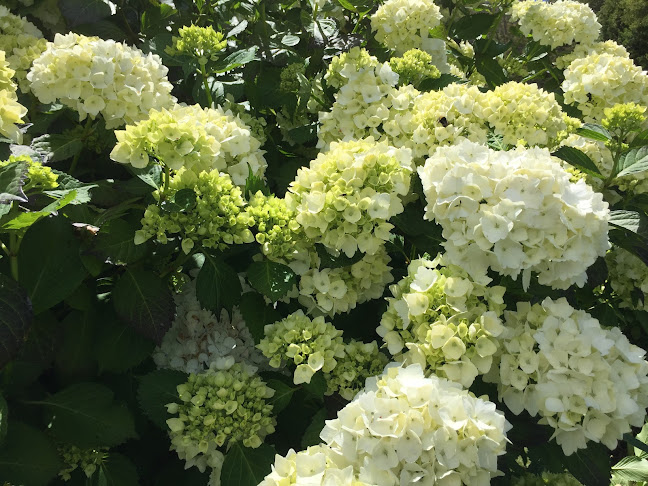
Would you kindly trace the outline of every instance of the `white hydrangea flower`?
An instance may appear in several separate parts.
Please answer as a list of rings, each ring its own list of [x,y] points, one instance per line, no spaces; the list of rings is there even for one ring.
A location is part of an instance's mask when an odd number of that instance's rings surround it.
[[[24,123],[23,117],[27,115],[27,109],[17,101],[16,86],[12,78],[16,72],[9,67],[5,59],[5,52],[0,49],[0,135],[6,137],[16,143],[22,143],[22,133],[17,125]]]
[[[605,116],[604,109],[619,104],[633,102],[643,105],[648,105],[648,74],[627,57],[604,53],[599,54],[595,52],[585,57],[576,59],[564,71],[565,79],[561,85],[566,103],[576,105],[584,115],[584,121],[599,123]]]
[[[600,256],[604,256],[609,247],[608,234],[609,209],[601,194],[595,192],[582,179],[574,183],[570,182],[570,175],[546,149],[537,148],[498,152],[467,140],[456,145],[438,148],[419,171],[427,202],[425,219],[436,220],[442,227],[447,261],[463,268],[475,279],[491,268],[501,274],[517,278],[522,272],[524,288],[528,287],[532,271],[537,273],[539,283],[564,290],[574,284],[583,286],[587,279],[586,270]]]
[[[499,364],[487,378],[497,383],[499,396],[513,413],[518,414],[526,409],[532,416],[539,415],[541,424],[546,424],[555,429],[553,437],[567,455],[586,447],[588,441],[600,442],[612,449],[616,448],[618,440],[634,426],[643,426],[648,404],[648,363],[644,359],[645,351],[629,342],[618,328],[603,329],[597,319],[584,311],[572,308],[565,298],[554,300],[547,298],[540,304],[518,303],[516,311],[505,311],[506,329],[500,340],[502,344]]]
[[[371,26],[378,41],[390,49],[394,50],[397,54],[401,54],[408,50],[416,48],[423,49],[423,43],[428,37],[428,31],[439,25],[442,17],[439,7],[431,0],[386,0],[371,17]]]
[[[601,25],[592,9],[586,4],[571,0],[559,0],[553,3],[535,0],[522,0],[513,4],[511,8],[511,19],[519,23],[520,30],[526,35],[532,35],[534,40],[543,45],[550,46],[553,50],[560,46],[569,45],[575,42],[586,45],[594,43],[599,36]]]
[[[616,247],[606,254],[606,261],[609,273],[609,278],[611,286],[614,291],[621,300],[620,307],[648,311],[648,268],[642,260],[628,251],[618,247]],[[633,301],[632,293],[637,291],[641,292],[642,301],[637,302]]]
[[[413,260],[408,267],[408,275],[390,287],[394,298],[387,298],[389,305],[382,317],[377,332],[383,339],[388,350],[397,360],[407,363],[417,363],[438,375],[460,383],[465,387],[470,387],[477,375],[486,373],[490,370],[493,357],[499,346],[497,338],[503,330],[500,317],[504,308],[503,299],[505,288],[498,286],[487,286],[489,278],[474,282],[462,268],[452,265],[444,266],[440,255],[433,260],[423,259]]]
[[[131,124],[146,118],[150,110],[170,107],[176,100],[170,94],[172,86],[167,79],[168,69],[163,65],[159,56],[151,54],[146,55],[140,50],[112,40],[105,40],[70,33],[66,35],[56,34],[54,41],[47,44],[47,50],[36,60],[26,78],[31,82],[31,90],[41,103],[53,103],[58,101],[78,112],[81,120],[89,116],[94,119],[101,113],[108,129],[118,127],[126,123]]]
[[[231,316],[223,309],[218,319],[211,311],[202,308],[196,296],[196,281],[193,279],[187,282],[180,293],[175,294],[174,299],[176,303],[176,316],[170,329],[165,335],[161,344],[153,353],[153,358],[158,368],[168,368],[196,374],[203,372],[209,368],[211,364],[221,359],[231,357],[237,362],[245,363],[254,368],[268,368],[267,361],[258,350],[238,308],[234,307]]]
[[[385,142],[377,143],[371,138],[356,141],[333,143],[329,151],[318,155],[308,168],[299,169],[296,178],[290,185],[286,197],[287,208],[297,212],[296,221],[303,227],[305,235],[315,243],[321,243],[334,251],[341,251],[350,258],[358,251],[371,255],[376,254],[388,239],[393,225],[387,222],[391,217],[401,213],[404,209],[400,196],[408,194],[412,169],[411,151],[405,148],[399,149],[390,146]]]
[[[603,176],[607,178],[611,173],[613,169],[614,163],[612,152],[606,147],[604,142],[588,139],[577,134],[570,134],[567,138],[560,142],[560,146],[565,146],[575,148],[583,152],[592,160]],[[599,192],[603,187],[603,180],[586,174],[584,174],[586,182]],[[573,170],[573,167],[566,169]]]
[[[573,51],[567,54],[557,57],[554,65],[559,69],[563,70],[569,66],[574,60],[586,57],[592,54],[607,54],[618,57],[630,58],[629,54],[625,47],[612,40],[607,40],[585,45],[581,44],[575,45]]]
[[[339,412],[336,419],[327,421],[320,435],[325,444],[346,461],[343,465],[350,464],[360,481],[374,485],[417,484],[489,484],[491,477],[497,475],[497,457],[505,452],[506,432],[510,427],[503,414],[497,410],[494,403],[475,397],[457,384],[436,376],[426,377],[419,365],[403,367],[388,365],[383,375],[368,379],[364,390]]]

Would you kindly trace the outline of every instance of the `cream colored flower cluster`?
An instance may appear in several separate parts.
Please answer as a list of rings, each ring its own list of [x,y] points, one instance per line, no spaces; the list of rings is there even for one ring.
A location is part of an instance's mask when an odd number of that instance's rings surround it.
[[[478,374],[485,374],[490,370],[493,357],[499,346],[497,339],[503,329],[500,317],[504,308],[503,299],[505,287],[489,286],[472,280],[461,268],[454,265],[443,266],[443,259],[439,256],[433,260],[423,259],[413,260],[408,267],[408,275],[390,288],[394,297],[387,299],[389,305],[382,317],[377,332],[383,339],[390,353],[399,361],[418,364],[429,369],[438,376],[447,378],[468,388]]]
[[[22,143],[22,133],[16,125],[24,123],[23,117],[27,114],[27,109],[17,101],[16,90],[16,86],[13,82],[12,78],[15,73],[9,66],[5,59],[5,52],[0,49],[0,135],[6,137],[16,143]]]
[[[222,50],[227,46],[227,42],[221,32],[216,32],[212,26],[202,27],[192,25],[181,27],[178,32],[178,36],[172,36],[172,45],[167,47],[165,50],[170,56],[187,56],[195,58],[200,65],[204,65],[208,62],[217,60]]]
[[[249,448],[256,448],[260,446],[267,435],[273,433],[276,422],[272,414],[273,406],[267,402],[274,394],[274,390],[270,388],[244,365],[231,361],[213,367],[205,373],[189,375],[188,381],[177,387],[178,399],[166,405],[168,413],[174,416],[166,421],[170,430],[171,446],[186,463],[186,469],[194,465],[203,473],[207,466],[219,470],[225,458],[219,448],[225,448],[238,442]]]
[[[371,26],[377,40],[388,48],[394,50],[397,54],[401,54],[408,50],[423,47],[424,40],[428,38],[428,31],[439,25],[442,17],[439,7],[431,0],[386,0],[371,17]]]
[[[208,172],[204,171],[197,175],[190,170],[180,169],[170,180],[169,189],[163,194],[169,200],[174,201],[177,194],[183,191],[195,194],[195,203],[189,208],[168,209],[160,204],[152,204],[148,206],[141,221],[142,229],[135,232],[135,244],[140,244],[153,237],[163,244],[176,235],[181,239],[182,248],[185,253],[189,253],[196,244],[205,248],[224,249],[233,244],[250,243],[255,240],[250,228],[254,221],[246,211],[241,189],[233,184],[229,175],[219,173],[218,169]],[[160,200],[162,191],[156,191],[153,196]]]
[[[341,251],[350,257],[358,251],[372,255],[378,252],[388,239],[393,225],[387,222],[392,217],[402,212],[404,208],[400,198],[408,193],[412,169],[411,150],[391,147],[385,142],[377,143],[371,138],[331,144],[330,150],[319,154],[309,167],[299,169],[295,180],[290,184],[286,199],[287,207],[297,213],[296,220],[303,228],[306,236],[316,243],[321,243],[331,249]]]
[[[315,255],[311,255],[311,264],[308,270],[302,273],[298,288],[299,293],[298,300],[307,310],[308,314],[332,316],[339,313],[348,312],[356,307],[356,305],[382,296],[386,285],[393,281],[389,264],[391,259],[382,245],[374,255],[367,254],[359,261],[349,266],[333,268],[321,268],[321,260]]]
[[[612,173],[614,162],[612,153],[603,141],[597,141],[585,138],[577,134],[570,134],[567,138],[560,142],[560,145],[575,148],[583,152],[592,160],[603,176],[607,177]],[[603,180],[586,174],[584,174],[588,184],[592,186],[595,190],[600,191],[603,185]],[[635,174],[635,179],[638,174]]]
[[[310,383],[312,376],[321,369],[323,373],[328,373],[335,368],[337,363],[336,358],[344,358],[344,345],[342,339],[342,332],[326,321],[322,316],[310,319],[301,309],[279,321],[265,326],[264,331],[265,336],[257,346],[270,361],[270,367],[279,368],[285,362],[293,362],[296,366],[293,379],[295,384]]]
[[[625,47],[612,40],[607,40],[585,45],[581,44],[577,44],[574,48],[572,52],[558,57],[555,62],[555,66],[559,69],[563,70],[569,66],[574,60],[586,57],[593,54],[607,54],[618,57],[630,58],[629,54]]]
[[[491,477],[497,475],[497,457],[505,452],[506,432],[510,427],[503,414],[497,410],[494,403],[476,398],[456,384],[436,376],[425,377],[421,366],[412,365],[405,368],[388,365],[383,375],[368,379],[364,390],[339,412],[336,419],[327,421],[320,436],[338,457],[343,457],[344,461],[339,468],[351,465],[359,480],[372,485],[419,484],[489,484]]]
[[[620,103],[635,102],[644,105],[648,105],[648,74],[627,57],[622,57],[605,53],[601,54],[594,53],[585,57],[574,60],[564,72],[565,79],[561,85],[566,103],[575,104],[583,112],[585,122],[600,122],[604,117],[604,109]]]
[[[16,163],[26,163],[28,168],[27,174],[24,180],[24,184],[22,187],[23,192],[29,195],[30,192],[41,192],[56,189],[59,185],[58,181],[59,175],[53,172],[51,167],[42,164],[41,162],[35,161],[27,155],[17,156],[12,155],[5,161],[0,161],[0,168]]]
[[[256,347],[249,330],[238,308],[234,307],[230,315],[224,308],[218,317],[208,310],[201,307],[196,295],[196,280],[192,279],[186,283],[181,292],[174,295],[176,307],[175,316],[172,326],[165,335],[161,344],[153,353],[153,358],[158,368],[168,368],[196,374],[203,372],[210,368],[211,364],[220,359],[231,357],[237,362],[245,363],[252,369],[267,367],[267,362]]]
[[[170,94],[172,86],[167,79],[168,69],[163,65],[159,56],[151,54],[145,55],[140,50],[114,41],[82,36],[71,33],[66,35],[56,34],[54,42],[48,43],[47,48],[39,58],[35,60],[27,78],[31,83],[31,90],[42,103],[53,103],[58,101],[78,112],[82,121],[88,116],[93,119],[101,114],[108,128],[115,128],[125,124],[132,124],[147,117],[150,110],[170,107],[175,100]]]
[[[332,58],[331,62],[324,77],[328,86],[338,89],[345,85],[351,80],[357,78],[359,74],[368,70],[372,70],[380,65],[379,60],[365,49],[357,46],[352,48],[348,51]]]
[[[117,162],[130,164],[137,168],[143,168],[149,165],[152,160],[158,160],[172,169],[177,170],[183,167],[198,174],[202,171],[218,170],[229,174],[236,185],[243,186],[251,170],[254,175],[263,176],[267,165],[260,147],[260,142],[252,135],[248,126],[230,112],[226,112],[221,108],[203,108],[198,105],[185,106],[176,105],[169,109],[151,110],[148,118],[135,124],[126,126],[124,130],[115,131],[118,142],[111,153],[111,158]]]
[[[438,148],[419,171],[427,202],[425,218],[439,223],[443,229],[447,261],[463,268],[474,278],[484,275],[488,268],[517,279],[521,272],[524,288],[528,287],[532,272],[537,273],[539,283],[558,289],[565,289],[574,284],[583,286],[587,279],[586,269],[609,249],[608,230],[609,209],[601,194],[595,192],[582,179],[575,183],[570,182],[570,175],[547,150],[537,148],[498,152],[467,140],[456,145]]]
[[[553,3],[535,0],[522,0],[513,4],[510,11],[512,20],[517,21],[523,34],[532,35],[534,40],[543,45],[550,46],[553,50],[560,46],[570,45],[575,42],[586,45],[594,43],[599,36],[601,25],[597,20],[596,15],[588,5],[572,0],[558,0]]]
[[[27,80],[27,73],[31,67],[34,60],[46,49],[47,41],[43,38],[43,34],[35,25],[23,18],[13,14],[5,7],[0,4],[0,50],[5,51],[9,65],[15,72],[15,77],[21,91],[25,93],[29,91],[29,83]]]
[[[550,93],[540,88],[535,84],[525,84],[512,81],[496,87],[493,91],[487,92],[487,101],[484,105],[483,115],[495,133],[502,136],[505,144],[514,145],[543,146],[550,147],[554,146],[560,137],[564,137],[568,128],[576,128],[581,125],[578,120],[567,117],[556,100],[554,93]],[[570,122],[568,127],[566,121]]]
[[[648,268],[644,262],[638,257],[624,249],[616,247],[606,254],[606,261],[609,273],[609,280],[612,288],[621,301],[620,307],[625,308],[638,309],[648,311]],[[633,300],[632,293],[637,291],[637,288],[641,293],[641,298],[638,302]]]
[[[327,383],[327,389],[326,394],[330,395],[336,392],[340,394],[343,398],[349,401],[364,387],[365,380],[370,377],[380,375],[389,361],[386,355],[380,352],[376,341],[365,343],[360,341],[352,340],[344,346],[344,357],[337,360],[337,365],[330,373],[325,375]]]
[[[399,75],[399,84],[404,85],[410,84],[414,85],[418,85],[422,80],[432,78],[439,78],[441,73],[437,67],[432,62],[432,55],[419,49],[412,49],[405,52],[402,57],[394,57],[389,60],[389,64],[393,71]]]
[[[505,312],[506,329],[500,340],[502,345],[499,365],[488,378],[498,384],[499,396],[513,413],[518,414],[525,410],[533,416],[540,415],[540,424],[547,424],[555,430],[553,436],[567,456],[586,446],[588,441],[600,442],[612,449],[616,448],[618,440],[634,426],[643,426],[648,404],[648,362],[644,361],[645,351],[630,343],[618,328],[603,329],[597,319],[584,311],[576,310],[563,298],[555,300],[547,298],[540,304],[518,303],[516,312]]]

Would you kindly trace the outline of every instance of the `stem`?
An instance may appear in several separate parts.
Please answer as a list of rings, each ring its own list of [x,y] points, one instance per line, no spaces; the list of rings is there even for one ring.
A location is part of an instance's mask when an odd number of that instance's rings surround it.
[[[170,169],[169,167],[165,165],[165,166],[164,187],[162,197],[160,198],[160,202],[164,201],[168,192],[169,188],[170,180]]]
[[[208,83],[208,77],[206,71],[205,65],[201,63],[201,72],[203,80],[203,83],[207,98],[208,105],[208,109],[213,107],[213,101],[211,92]]]
[[[11,274],[14,280],[17,281],[19,276],[18,269],[18,253],[21,241],[22,238],[15,232],[10,232],[9,235],[10,240],[9,245],[9,253]]]
[[[193,255],[194,251],[190,251],[190,253],[186,254],[181,249],[180,253],[174,262],[169,265],[161,274],[161,278],[165,278],[172,273],[181,266]]]
[[[88,117],[85,125],[84,130],[81,136],[81,140],[84,142],[91,130],[93,119]],[[75,154],[70,167],[69,172],[70,175],[73,175],[77,165],[80,158],[81,153],[84,151],[82,147],[81,150]]]

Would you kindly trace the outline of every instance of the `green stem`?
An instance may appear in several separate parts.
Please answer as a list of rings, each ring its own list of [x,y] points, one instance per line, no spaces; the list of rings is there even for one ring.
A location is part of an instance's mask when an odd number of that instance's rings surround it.
[[[164,185],[162,197],[160,198],[160,202],[164,201],[167,195],[169,189],[170,181],[170,169],[166,164],[165,166]]]
[[[91,131],[93,119],[88,116],[81,138],[83,143]],[[83,146],[75,155],[73,159],[69,170],[69,174],[72,175],[74,173],[82,152],[83,152]]]
[[[212,95],[209,86],[208,81],[208,77],[205,66],[204,64],[201,64],[201,72],[203,80],[203,83],[207,98],[208,106],[208,108],[212,108],[213,102]]]
[[[9,250],[10,266],[11,274],[14,280],[18,281],[19,276],[18,267],[18,253],[21,241],[21,236],[14,232],[10,232],[9,235],[10,240],[9,243]]]

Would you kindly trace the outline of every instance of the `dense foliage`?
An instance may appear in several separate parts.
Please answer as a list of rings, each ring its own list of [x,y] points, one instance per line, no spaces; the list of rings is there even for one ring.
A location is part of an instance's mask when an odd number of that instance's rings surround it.
[[[12,0],[0,8],[0,485],[228,486],[557,485],[645,485],[648,481],[648,360],[648,76],[620,43],[602,40],[615,16],[599,19],[587,5],[575,1],[493,0]],[[646,19],[630,8],[623,15],[630,31]]]

